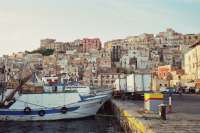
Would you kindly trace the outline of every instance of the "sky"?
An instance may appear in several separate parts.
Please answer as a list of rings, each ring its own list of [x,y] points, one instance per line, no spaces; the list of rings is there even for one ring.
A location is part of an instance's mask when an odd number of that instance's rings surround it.
[[[37,49],[40,44],[40,39],[49,38],[53,38],[59,41],[72,41],[79,38],[90,37],[99,37],[103,42],[114,39],[121,38],[132,35],[136,35],[144,33],[156,33],[167,30],[165,28],[172,28],[181,33],[200,33],[200,0],[0,0],[0,55],[21,51]]]

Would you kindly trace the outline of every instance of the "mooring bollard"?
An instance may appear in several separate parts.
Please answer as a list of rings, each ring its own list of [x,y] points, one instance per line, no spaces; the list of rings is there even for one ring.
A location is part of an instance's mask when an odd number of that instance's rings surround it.
[[[168,113],[172,113],[172,98],[173,97],[169,96],[169,102],[168,109],[169,107]]]
[[[160,104],[159,107],[159,114],[162,120],[166,120],[166,105],[164,104]]]

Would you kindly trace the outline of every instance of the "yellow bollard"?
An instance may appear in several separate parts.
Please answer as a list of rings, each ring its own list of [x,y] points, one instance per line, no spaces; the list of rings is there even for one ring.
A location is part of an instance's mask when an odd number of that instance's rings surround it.
[[[161,93],[145,93],[144,96],[144,108],[146,112],[155,111],[153,112],[158,112],[159,110],[158,105],[162,104],[163,102],[163,94]]]

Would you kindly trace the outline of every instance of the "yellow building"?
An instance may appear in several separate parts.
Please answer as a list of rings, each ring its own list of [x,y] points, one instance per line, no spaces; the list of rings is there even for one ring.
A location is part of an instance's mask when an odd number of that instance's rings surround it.
[[[112,43],[109,42],[105,44],[104,47],[105,49],[109,49],[109,51],[112,47]]]
[[[200,79],[200,41],[199,41],[197,42],[190,47],[191,48],[186,54],[185,52],[184,58],[184,62],[185,76],[189,77],[186,79],[189,81]]]
[[[165,88],[169,87],[170,81],[164,79],[160,79],[156,77],[154,77],[152,81],[152,89],[154,92],[158,92],[159,91],[163,88]]]

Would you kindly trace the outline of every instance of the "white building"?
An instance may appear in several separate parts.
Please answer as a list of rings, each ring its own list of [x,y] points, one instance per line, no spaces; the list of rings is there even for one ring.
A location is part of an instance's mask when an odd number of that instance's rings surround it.
[[[124,68],[131,69],[129,68],[138,69],[148,69],[152,67],[151,62],[149,59],[149,50],[147,49],[141,49],[137,48],[139,49],[132,49],[128,51],[128,54],[122,56],[121,60],[120,58],[121,67]]]
[[[32,54],[29,54],[25,55],[24,60],[25,60],[25,64],[27,64],[31,67],[35,69],[43,68],[42,67],[43,62],[42,64],[43,60],[43,58],[42,54],[36,53]]]

